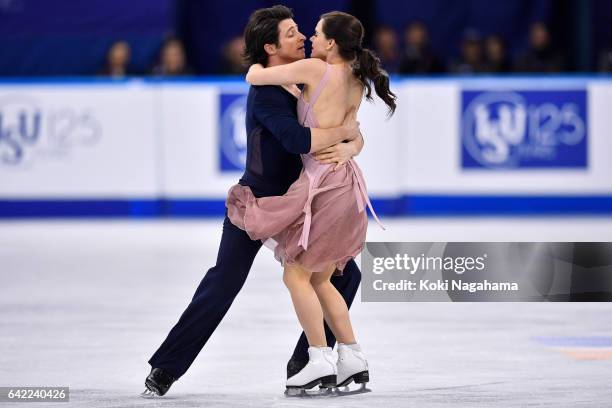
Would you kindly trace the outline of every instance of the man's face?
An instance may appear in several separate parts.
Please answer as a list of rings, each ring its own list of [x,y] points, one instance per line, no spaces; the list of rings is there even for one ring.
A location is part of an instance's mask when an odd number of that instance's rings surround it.
[[[379,51],[380,52],[388,54],[394,52],[397,46],[397,38],[395,32],[391,30],[387,29],[381,29],[376,33],[375,40],[376,46]]]
[[[130,49],[128,43],[121,41],[123,42],[118,42],[114,44],[111,48],[109,52],[109,60],[111,65],[116,66],[122,66],[126,65],[129,61],[130,57]]]
[[[162,52],[162,59],[163,63],[169,71],[173,72],[177,72],[183,69],[185,60],[184,57],[184,53],[181,45],[177,43],[172,42],[165,47]]]
[[[301,33],[299,31],[297,25],[293,19],[285,19],[280,22],[278,26],[279,30],[279,45],[276,49],[276,55],[287,62],[291,62],[303,59],[305,58],[304,42],[306,37]]]
[[[550,41],[549,33],[546,27],[542,24],[537,23],[532,26],[530,34],[530,41],[533,48],[538,49],[543,49],[547,47]]]
[[[481,61],[482,48],[480,42],[473,40],[468,40],[464,42],[462,51],[465,61],[471,64],[477,64]]]
[[[505,50],[502,41],[495,37],[489,37],[486,42],[486,48],[487,56],[490,60],[495,61],[502,61],[505,55]]]
[[[420,24],[413,24],[407,29],[405,37],[406,43],[415,48],[421,49],[428,41],[428,34],[425,28]]]

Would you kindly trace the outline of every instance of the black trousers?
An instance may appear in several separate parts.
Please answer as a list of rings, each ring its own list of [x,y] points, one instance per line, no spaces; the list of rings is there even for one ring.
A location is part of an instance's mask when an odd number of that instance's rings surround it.
[[[149,363],[152,367],[165,369],[177,379],[186,372],[217,327],[245,282],[255,257],[262,245],[261,241],[252,241],[245,232],[232,224],[227,215],[224,220],[222,237],[215,266],[209,269],[199,285],[190,303],[163,343],[150,359]],[[332,277],[332,282],[342,295],[350,308],[361,280],[361,274],[355,262],[351,261],[347,265],[342,276]],[[305,334],[301,333],[293,355],[296,359],[308,360],[308,344]],[[335,338],[326,324],[325,326],[326,337],[329,346],[335,345]]]

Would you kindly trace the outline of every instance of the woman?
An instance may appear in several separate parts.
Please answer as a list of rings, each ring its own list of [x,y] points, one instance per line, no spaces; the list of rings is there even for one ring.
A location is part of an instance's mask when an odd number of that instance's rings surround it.
[[[326,388],[347,385],[352,381],[365,384],[369,378],[367,363],[353,333],[346,303],[330,281],[332,274],[342,272],[347,262],[361,252],[366,237],[367,219],[365,207],[369,207],[377,221],[367,195],[361,171],[353,159],[338,166],[325,162],[326,155],[319,156],[320,162],[311,155],[302,155],[304,168],[299,178],[283,196],[255,198],[248,186],[236,185],[230,189],[227,201],[228,215],[232,223],[247,232],[252,239],[260,239],[275,251],[275,256],[284,266],[284,282],[289,289],[296,313],[309,342],[309,363],[299,372],[287,380],[287,388],[308,389],[320,384]],[[356,114],[365,90],[366,98],[372,99],[370,82],[374,84],[375,91],[388,106],[391,114],[395,111],[395,95],[390,91],[388,76],[380,70],[380,61],[368,50],[362,48],[363,26],[355,17],[339,11],[323,14],[311,39],[313,57],[286,65],[264,68],[258,64],[251,66],[246,80],[253,85],[282,85],[305,84],[298,101],[298,116],[304,126],[326,128],[340,125],[347,115]],[[323,323],[324,318],[338,341],[338,362],[333,357],[331,348],[327,347]]]

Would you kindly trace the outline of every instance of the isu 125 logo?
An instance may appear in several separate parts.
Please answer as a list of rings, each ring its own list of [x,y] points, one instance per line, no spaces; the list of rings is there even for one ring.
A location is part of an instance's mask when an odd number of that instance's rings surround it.
[[[246,159],[247,138],[245,126],[246,106],[247,96],[243,94],[220,94],[219,143],[219,162],[221,171],[243,171],[245,167]]]
[[[587,168],[587,111],[586,92],[582,90],[552,90],[550,91],[516,91],[508,92],[464,91],[462,95],[462,168]]]
[[[44,104],[38,100],[26,95],[0,95],[0,168],[8,168],[21,169],[28,168],[38,161],[56,160],[64,160],[69,158],[72,151],[82,148],[91,147],[98,143],[102,135],[101,124],[89,110],[78,107]]]

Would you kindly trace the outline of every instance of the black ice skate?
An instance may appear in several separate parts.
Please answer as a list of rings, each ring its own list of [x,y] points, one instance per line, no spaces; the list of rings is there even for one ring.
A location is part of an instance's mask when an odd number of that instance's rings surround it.
[[[289,361],[288,360],[287,367],[287,379],[288,379],[292,377],[304,368],[308,362],[308,359],[303,360],[299,359],[294,356],[293,355]]]
[[[146,390],[140,395],[145,398],[151,398],[160,397],[166,394],[172,384],[176,379],[169,373],[165,370],[161,368],[153,368],[145,381]]]

